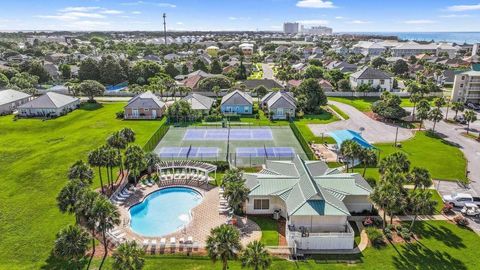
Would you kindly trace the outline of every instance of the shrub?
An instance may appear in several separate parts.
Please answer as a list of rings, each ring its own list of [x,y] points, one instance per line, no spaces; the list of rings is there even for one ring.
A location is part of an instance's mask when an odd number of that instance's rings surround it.
[[[465,227],[469,225],[469,223],[468,219],[460,215],[457,216],[453,218],[455,219],[453,219],[456,224],[460,226]]]
[[[402,225],[398,225],[397,224],[396,229],[398,232],[402,231],[403,228]]]
[[[442,212],[445,214],[452,214],[453,212],[453,205],[452,205],[449,203],[445,203],[442,209]]]
[[[385,237],[389,240],[393,240],[393,234],[390,232],[386,233],[388,232],[385,232]]]
[[[204,117],[204,120],[207,122],[216,122],[221,121],[223,117],[221,116],[223,115],[217,114],[210,114],[212,115],[208,115]]]
[[[371,245],[375,247],[379,247],[381,246],[385,243],[384,240],[382,232],[380,230],[373,227],[368,227],[366,230],[368,237],[369,241],[373,244]]]
[[[116,113],[116,118],[119,119],[123,119],[124,117],[124,111],[120,111]]]
[[[395,228],[394,227],[392,224],[387,224],[386,227],[387,228],[391,231]]]

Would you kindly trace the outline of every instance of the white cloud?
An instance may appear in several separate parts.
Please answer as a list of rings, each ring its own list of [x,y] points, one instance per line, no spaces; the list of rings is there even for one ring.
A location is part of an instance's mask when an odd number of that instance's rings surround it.
[[[169,3],[159,3],[155,4],[156,6],[163,7],[175,8],[176,6],[176,5]]]
[[[448,10],[453,11],[460,11],[458,12],[465,11],[480,10],[480,2],[479,4],[469,5],[456,5],[450,6],[446,9]]]
[[[132,2],[125,2],[120,4],[126,6],[131,6],[148,5],[152,5],[156,6],[161,7],[175,8],[176,6],[175,4],[167,3],[159,3],[143,1],[136,1]]]
[[[132,11],[132,14],[138,15],[143,13],[140,11]]]
[[[335,8],[336,6],[331,1],[317,0],[299,0],[296,5],[297,7],[308,8]]]
[[[184,25],[184,23],[182,22],[178,22],[175,24],[180,25]]]
[[[236,20],[239,18],[231,16],[227,18],[230,20]]]
[[[342,20],[340,19],[344,19],[344,17],[340,16],[336,16],[335,19]]]
[[[298,22],[305,25],[324,25],[329,24],[329,21],[325,20],[299,20]]]
[[[112,14],[110,15],[123,14],[124,12],[125,11],[117,10],[112,10],[106,9],[108,10],[104,10],[99,13],[106,14]]]
[[[472,17],[471,15],[467,14],[449,14],[445,15],[441,15],[438,17],[445,18],[465,18]]]
[[[96,10],[100,9],[100,7],[92,6],[77,6],[75,7],[67,7],[60,10],[60,12],[84,12]]]
[[[420,19],[418,20],[409,20],[403,22],[406,24],[432,24],[436,23],[435,21],[431,20]]]
[[[348,23],[355,24],[367,24],[371,23],[370,21],[358,20],[353,20]]]

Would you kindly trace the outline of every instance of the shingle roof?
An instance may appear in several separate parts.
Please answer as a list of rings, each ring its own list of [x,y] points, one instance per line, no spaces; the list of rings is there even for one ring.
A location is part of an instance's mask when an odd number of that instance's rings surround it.
[[[18,91],[11,89],[7,89],[5,90],[0,91],[0,105],[8,104],[9,103],[24,99],[29,97],[32,96],[23,92]]]
[[[239,104],[243,105],[244,104],[248,104],[253,105],[253,100],[251,96],[244,92],[239,90],[236,90],[222,97],[221,104],[227,103],[228,102],[232,104]]]
[[[80,99],[75,97],[60,94],[53,92],[49,92],[35,99],[20,106],[18,107],[21,108],[60,108],[67,105],[77,101]]]
[[[261,85],[262,85],[268,89],[277,88],[283,88],[282,85],[281,85],[274,80],[268,79],[258,79],[256,80],[247,80],[243,81],[243,84],[249,89],[253,89]]]
[[[191,104],[192,109],[197,110],[210,110],[214,102],[214,99],[195,93],[190,93],[189,95],[183,98],[183,100],[184,100]]]
[[[292,94],[287,92],[279,91],[278,91],[267,100],[267,105],[269,108],[274,107],[278,103],[279,107],[285,107],[296,108],[295,100]],[[280,101],[285,101],[283,102]]]
[[[125,107],[128,108],[153,108],[160,109],[164,107],[165,103],[159,99],[156,95],[149,91],[142,93],[132,98]]]
[[[391,76],[390,76],[386,73],[378,69],[376,69],[367,66],[356,72],[351,74],[351,77],[359,79],[391,79]]]

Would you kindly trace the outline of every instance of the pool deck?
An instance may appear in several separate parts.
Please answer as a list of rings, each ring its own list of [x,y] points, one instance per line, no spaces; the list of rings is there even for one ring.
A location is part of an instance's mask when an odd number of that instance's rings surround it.
[[[178,181],[173,185],[165,185],[161,186],[156,184],[151,187],[142,187],[138,186],[135,192],[123,203],[118,206],[120,214],[121,225],[115,229],[121,229],[126,235],[125,238],[129,240],[136,240],[141,247],[145,239],[157,241],[157,247],[148,246],[149,252],[156,253],[170,253],[186,251],[188,249],[179,247],[179,238],[187,239],[190,235],[197,248],[188,250],[188,252],[204,253],[205,244],[211,229],[227,222],[227,216],[218,212],[219,203],[219,188],[208,184],[204,184],[200,186],[192,185],[184,181]],[[146,196],[155,191],[169,187],[188,187],[194,189],[202,194],[203,198],[201,203],[192,209],[192,218],[189,224],[184,228],[173,233],[157,237],[148,237],[137,234],[130,228],[129,223],[130,218],[129,209],[132,206],[142,201]],[[257,224],[250,220],[242,218],[239,218],[238,222],[242,233],[241,241],[244,246],[250,242],[261,238],[261,230]],[[159,248],[160,238],[165,238],[167,245],[163,250]],[[172,247],[169,245],[171,236],[176,238],[176,246]]]

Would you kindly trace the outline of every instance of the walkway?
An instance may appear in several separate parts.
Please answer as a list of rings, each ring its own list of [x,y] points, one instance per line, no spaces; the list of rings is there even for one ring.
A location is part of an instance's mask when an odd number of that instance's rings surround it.
[[[262,63],[263,75],[263,79],[270,79],[274,80],[275,79],[274,74],[274,72],[270,65],[266,63]]]
[[[361,132],[363,138],[365,138],[368,142],[373,143],[394,142],[397,127],[393,125],[388,124],[374,120],[352,106],[343,103],[332,101],[328,103],[336,106],[350,117],[350,119],[342,121],[338,121],[327,124],[308,124],[309,127],[316,137],[329,132],[337,130],[349,129],[359,132],[361,128],[365,131]],[[414,136],[411,130],[404,128],[398,128],[398,141],[406,140]]]

